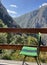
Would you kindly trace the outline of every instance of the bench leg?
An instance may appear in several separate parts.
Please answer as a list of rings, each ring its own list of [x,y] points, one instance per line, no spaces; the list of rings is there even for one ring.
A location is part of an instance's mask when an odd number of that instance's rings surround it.
[[[40,58],[38,56],[38,59],[39,65],[41,65]]]
[[[22,65],[24,65],[24,63],[27,65],[29,64],[25,63],[25,60],[27,56],[25,56],[23,60],[23,61]]]
[[[26,56],[25,56],[23,60],[23,61],[22,65],[24,65]]]
[[[40,60],[40,58],[39,57],[35,57],[35,59],[38,65],[41,65]]]

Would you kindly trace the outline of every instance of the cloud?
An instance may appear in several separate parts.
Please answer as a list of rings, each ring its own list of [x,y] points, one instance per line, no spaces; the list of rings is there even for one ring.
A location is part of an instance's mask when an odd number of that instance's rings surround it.
[[[7,9],[8,13],[11,14],[17,14],[17,12]]]
[[[10,15],[14,18],[17,16],[15,15]]]
[[[17,8],[17,6],[13,4],[9,6]]]
[[[44,3],[38,7],[41,8],[43,6],[47,5],[47,3]]]

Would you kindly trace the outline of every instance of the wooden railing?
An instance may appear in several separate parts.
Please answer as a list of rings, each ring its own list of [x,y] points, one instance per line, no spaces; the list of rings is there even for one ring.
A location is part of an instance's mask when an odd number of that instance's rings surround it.
[[[41,32],[42,33],[47,34],[47,28],[34,28],[26,29],[22,29],[18,28],[20,29],[12,28],[0,28],[0,34],[1,32],[4,33],[4,32],[11,33],[9,32],[18,33],[37,33]],[[22,45],[0,45],[0,49],[11,49],[22,50],[20,49],[24,46]],[[47,46],[40,46],[40,51],[42,51],[47,52]]]
[[[0,32],[4,32],[2,33],[6,32],[9,33],[7,32],[19,33],[37,33],[41,32],[42,33],[47,34],[47,28],[29,28],[31,29],[23,28],[25,29],[18,28],[20,29],[12,28],[0,28]]]

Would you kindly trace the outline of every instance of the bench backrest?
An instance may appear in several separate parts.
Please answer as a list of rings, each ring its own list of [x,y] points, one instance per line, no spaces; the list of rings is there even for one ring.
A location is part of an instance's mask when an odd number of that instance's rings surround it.
[[[30,56],[38,56],[40,51],[39,48],[40,48],[41,40],[41,36],[39,32],[38,37],[38,43],[37,47],[33,47],[23,46],[22,50],[21,50],[20,54]]]

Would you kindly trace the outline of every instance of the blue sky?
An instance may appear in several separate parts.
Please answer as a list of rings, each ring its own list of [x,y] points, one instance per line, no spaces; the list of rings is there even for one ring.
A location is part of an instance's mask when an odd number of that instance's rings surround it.
[[[47,0],[2,0],[3,5],[5,6],[9,14],[13,17],[21,16],[22,15],[29,12],[39,8],[40,7],[44,4],[47,4]]]

